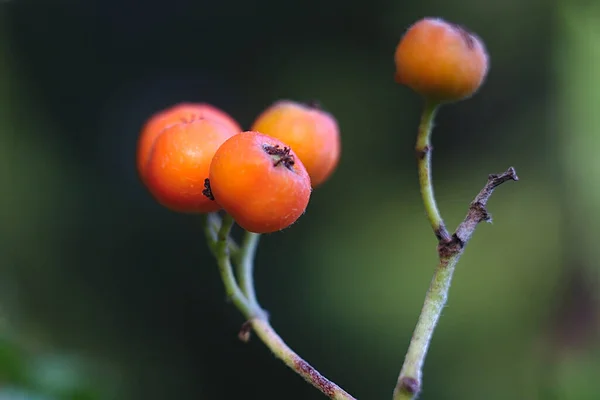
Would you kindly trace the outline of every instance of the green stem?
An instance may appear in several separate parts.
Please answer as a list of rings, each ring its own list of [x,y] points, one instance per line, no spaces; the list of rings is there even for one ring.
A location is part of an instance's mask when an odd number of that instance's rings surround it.
[[[394,393],[394,400],[412,400],[419,394],[422,381],[422,369],[433,333],[447,300],[453,274],[462,251],[441,260],[436,270],[426,295],[425,300],[406,355]]]
[[[233,218],[227,213],[223,219],[215,241],[210,243],[217,261],[219,269],[225,288],[226,294],[237,308],[248,318],[252,317],[255,310],[253,306],[244,295],[237,283],[234,275],[230,259],[229,246],[229,234],[234,223]],[[211,241],[210,236],[207,240]]]
[[[218,232],[222,225],[221,219],[217,213],[211,213],[206,215],[202,214],[205,230],[205,234],[209,242],[216,242],[217,238]],[[230,255],[235,258],[238,254],[240,250],[236,242],[230,237],[227,238]],[[214,249],[211,248],[211,250],[214,254]],[[211,247],[214,245],[209,243]]]
[[[229,234],[234,222],[231,216],[226,215],[223,219],[215,241],[211,224],[209,219],[206,224],[206,234],[209,245],[216,257],[228,297],[232,299],[233,304],[238,308],[247,320],[240,333],[240,338],[247,340],[250,327],[254,330],[256,334],[271,351],[290,368],[325,395],[334,400],[357,400],[341,388],[323,376],[313,367],[290,348],[275,331],[270,324],[266,314],[256,301],[249,300],[236,282],[231,266],[229,250]],[[246,290],[255,298],[255,291],[251,274],[253,269],[254,257],[259,237],[255,234],[247,234],[238,261],[241,274],[244,278]]]
[[[451,238],[446,229],[442,218],[438,209],[434,194],[431,173],[431,156],[432,148],[430,140],[431,134],[433,127],[433,122],[439,106],[438,103],[426,102],[422,115],[417,138],[416,149],[418,161],[418,172],[421,192],[427,217],[431,225],[438,240],[448,241]]]
[[[241,249],[238,254],[237,267],[238,265],[237,274],[239,284],[243,292],[251,304],[258,305],[253,276],[254,270],[254,261],[256,252],[260,237],[260,234],[246,231],[243,240]]]

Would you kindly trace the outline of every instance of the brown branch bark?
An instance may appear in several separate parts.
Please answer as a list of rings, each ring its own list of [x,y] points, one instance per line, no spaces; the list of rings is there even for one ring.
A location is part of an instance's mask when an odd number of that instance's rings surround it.
[[[519,179],[514,168],[510,167],[508,170],[501,174],[489,174],[487,183],[470,204],[468,212],[464,220],[458,226],[450,240],[440,240],[438,248],[439,255],[441,260],[447,259],[456,254],[462,251],[472,236],[478,224],[482,222],[491,222],[492,218],[487,209],[487,203],[495,189],[500,185],[510,180],[514,181],[518,181]]]

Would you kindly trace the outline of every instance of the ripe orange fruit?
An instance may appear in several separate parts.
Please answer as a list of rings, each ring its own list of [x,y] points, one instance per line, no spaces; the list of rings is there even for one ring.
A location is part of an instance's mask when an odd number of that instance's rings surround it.
[[[278,101],[264,111],[256,120],[252,126],[252,130],[277,138],[291,147],[302,161],[310,176],[313,188],[319,186],[331,176],[339,161],[341,150],[341,144],[339,128],[336,119],[330,114],[315,106],[289,101]]]
[[[222,144],[214,155],[210,168],[209,179],[210,191],[215,201],[223,207],[243,229],[256,233],[269,233],[281,230],[293,224],[306,210],[311,194],[310,178],[301,160],[288,145],[275,138],[257,132],[247,131],[231,137]]]
[[[238,133],[242,130],[238,123],[230,116],[225,112],[209,104],[203,103],[180,103],[154,114],[146,123],[143,128],[138,139],[137,152],[137,167],[140,177],[144,182],[146,174],[145,171],[154,142],[164,129],[174,124],[186,121],[188,122],[193,120],[202,118],[215,120],[221,123],[234,133]]]
[[[462,27],[437,18],[426,18],[417,22],[409,28],[400,41],[396,49],[395,56],[396,71],[395,76],[396,81],[409,87],[432,102],[446,102],[457,101],[472,96],[482,84],[487,74],[489,61],[489,57],[482,41],[474,34],[469,32]]]
[[[203,195],[204,184],[209,175],[209,168],[213,157],[218,148],[230,137],[235,134],[229,127],[211,119],[199,119],[189,122],[181,122],[168,127],[156,138],[145,169],[146,177],[146,185],[151,193],[160,204],[174,211],[204,213],[213,212],[220,209],[219,205]]]

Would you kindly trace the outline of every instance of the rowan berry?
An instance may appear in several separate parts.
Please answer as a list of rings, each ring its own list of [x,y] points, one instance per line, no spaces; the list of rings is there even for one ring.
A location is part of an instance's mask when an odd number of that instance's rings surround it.
[[[294,223],[305,211],[309,202],[311,191],[310,177],[301,160],[288,145],[277,139],[258,132],[248,131],[231,137],[222,144],[216,152],[210,165],[209,180],[210,191],[205,191],[228,213],[232,216],[239,226],[248,231],[256,233],[269,233],[285,229]]]
[[[336,168],[340,158],[341,148],[339,127],[335,118],[329,113],[322,110],[316,105],[307,105],[291,101],[278,101],[266,109],[256,120],[252,126],[252,130],[277,138],[291,147],[302,161],[310,176],[313,188],[317,187],[329,178]]]
[[[181,122],[189,122],[194,120],[203,118],[216,120],[224,125],[234,133],[238,133],[242,130],[238,123],[229,115],[224,111],[216,107],[206,103],[179,103],[155,114],[147,121],[142,129],[138,139],[137,150],[137,169],[141,179],[145,182],[146,168],[152,147],[155,141],[165,128]]]
[[[167,127],[156,139],[149,156],[145,171],[146,175],[145,182],[150,192],[160,204],[174,211],[196,213],[207,213],[219,210],[220,206],[203,195],[204,184],[209,175],[209,168],[213,157],[218,148],[230,137],[236,134],[230,128],[213,119],[198,119],[190,122],[181,122]]]
[[[438,18],[426,18],[417,22],[408,29],[397,46],[395,54],[395,61],[396,69],[395,78],[398,83],[406,85],[430,101],[439,103],[457,101],[470,97],[479,89],[486,77],[488,70],[489,58],[483,42],[477,36],[458,25],[450,23]]]

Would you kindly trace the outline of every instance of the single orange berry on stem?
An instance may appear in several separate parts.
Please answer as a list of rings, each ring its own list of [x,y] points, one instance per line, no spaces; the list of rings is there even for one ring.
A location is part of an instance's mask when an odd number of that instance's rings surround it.
[[[277,138],[291,147],[302,161],[310,176],[313,188],[320,185],[329,178],[336,168],[340,158],[341,148],[341,142],[339,128],[336,120],[330,113],[323,111],[317,104],[303,104],[291,101],[278,101],[265,110],[256,120],[252,126],[252,130]]]
[[[261,234],[275,232],[289,227],[305,212],[311,195],[311,184],[309,175],[301,160],[288,145],[277,139],[258,132],[249,131],[233,136],[223,143],[214,156],[210,166],[209,181],[209,188],[206,192],[231,215],[239,226],[248,231]]]
[[[241,127],[233,118],[224,111],[216,107],[206,103],[179,103],[155,114],[146,122],[142,129],[138,139],[137,150],[137,166],[138,172],[143,182],[146,178],[146,169],[152,147],[155,141],[165,128],[181,122],[189,122],[198,119],[211,119],[219,122],[235,133],[241,132]]]
[[[488,71],[489,59],[486,49],[481,39],[461,26],[447,22],[438,18],[426,18],[417,22],[408,29],[397,46],[395,54],[395,62],[396,68],[395,79],[399,83],[407,86],[426,98],[430,103],[440,103],[457,101],[470,97],[479,89],[486,77]]]
[[[181,122],[166,128],[156,139],[150,153],[145,171],[146,175],[146,185],[151,193],[159,203],[173,211],[195,213],[205,213],[217,211],[221,208],[216,202],[212,201],[203,195],[204,184],[209,175],[210,164],[214,155],[219,147],[230,137],[236,134],[231,128],[211,119],[198,119],[191,122]]]

